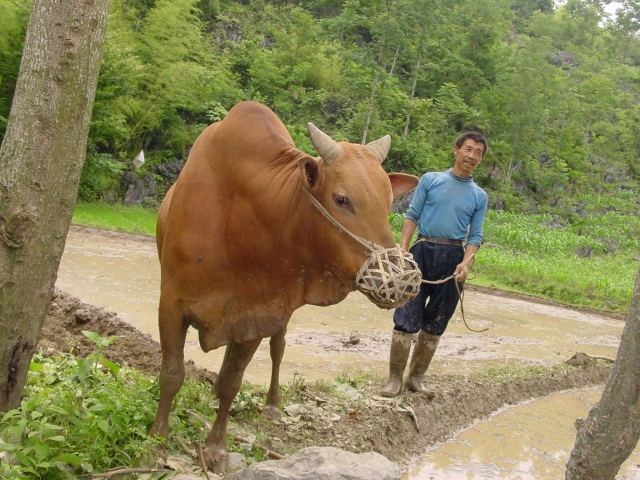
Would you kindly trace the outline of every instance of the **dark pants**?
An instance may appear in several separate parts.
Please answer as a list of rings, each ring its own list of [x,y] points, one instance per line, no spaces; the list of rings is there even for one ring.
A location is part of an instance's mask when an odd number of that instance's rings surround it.
[[[455,280],[452,279],[442,284],[422,284],[418,295],[406,305],[395,310],[394,315],[395,330],[407,333],[416,333],[421,329],[432,335],[442,335],[446,329],[447,325],[455,310],[459,299],[459,295],[455,285]],[[458,246],[443,245],[422,241],[415,244],[410,250],[422,273],[424,280],[434,281],[443,279],[454,273],[457,265],[462,262],[464,255],[464,247]],[[461,292],[463,288],[463,283],[458,283]]]

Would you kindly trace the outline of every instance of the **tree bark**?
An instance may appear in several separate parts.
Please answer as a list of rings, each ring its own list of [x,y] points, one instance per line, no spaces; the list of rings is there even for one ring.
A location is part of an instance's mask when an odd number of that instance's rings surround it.
[[[640,437],[640,269],[636,278],[634,292],[614,367],[605,387],[601,400],[591,410],[586,420],[580,419],[576,420],[577,432],[576,441],[567,465],[565,480],[603,480],[614,479],[621,465],[633,451]]]
[[[5,136],[0,152],[0,411],[11,409],[19,405],[33,353],[38,342],[43,321],[52,296],[56,276],[76,198],[79,179],[86,152],[86,143],[100,65],[108,15],[109,0],[33,0],[18,79]]]

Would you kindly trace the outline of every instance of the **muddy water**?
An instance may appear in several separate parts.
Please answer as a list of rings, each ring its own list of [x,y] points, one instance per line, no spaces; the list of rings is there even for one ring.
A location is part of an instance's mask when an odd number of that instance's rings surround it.
[[[614,358],[624,322],[561,308],[483,294],[470,291],[465,296],[465,310],[468,323],[475,329],[490,328],[484,334],[467,331],[458,311],[441,342],[430,370],[436,373],[458,373],[481,369],[488,366],[550,364],[565,360],[578,351]],[[410,480],[451,479],[563,479],[563,467],[573,444],[575,416],[585,414],[599,396],[598,391],[582,391],[556,395],[502,412],[433,450],[410,473]],[[159,265],[153,241],[144,242],[127,237],[107,237],[74,229],[70,232],[58,274],[57,286],[84,301],[117,312],[121,318],[157,339],[157,308],[159,292]],[[359,293],[353,293],[341,304],[325,308],[306,306],[295,312],[290,322],[281,376],[283,382],[289,381],[297,370],[309,379],[331,379],[343,372],[353,373],[361,370],[384,374],[387,369],[389,339],[392,326],[391,313],[377,308]],[[217,371],[223,355],[222,349],[204,354],[198,346],[197,332],[189,330],[185,356],[203,367]],[[263,342],[245,376],[248,381],[266,384],[269,378],[270,362],[267,342]],[[640,457],[636,452],[618,478],[640,478],[640,472],[634,465],[640,464]],[[358,345],[349,345],[347,341],[353,334],[359,338]]]
[[[473,329],[490,328],[485,333],[473,333],[466,329],[458,310],[442,340],[430,371],[437,373],[467,372],[490,366],[540,364],[549,364],[564,360],[578,351],[614,358],[624,322],[576,312],[571,310],[471,292],[467,292],[464,302],[467,321]],[[73,229],[69,234],[58,274],[57,286],[84,301],[118,313],[120,317],[158,340],[157,309],[159,293],[159,264],[154,243],[128,237],[109,237]],[[287,337],[288,346],[283,361],[281,379],[286,383],[296,370],[309,379],[333,378],[342,372],[353,373],[360,370],[383,374],[387,368],[389,341],[392,324],[392,312],[377,308],[362,295],[354,291],[343,303],[329,307],[305,306],[294,313],[290,322]],[[216,372],[223,354],[223,348],[206,354],[199,349],[196,331],[190,330],[187,339],[185,357]],[[246,377],[250,382],[267,383],[270,366],[268,344],[264,341],[247,371]],[[350,345],[346,342],[352,334],[359,337],[358,345]]]
[[[409,471],[404,480],[504,480],[508,479],[529,480],[552,480],[564,478],[564,470],[575,440],[575,417],[586,417],[590,408],[600,399],[602,387],[555,394],[524,405],[497,412],[489,420],[481,422],[445,443],[432,449]],[[640,479],[640,447],[636,449],[623,464],[616,478],[620,480]]]

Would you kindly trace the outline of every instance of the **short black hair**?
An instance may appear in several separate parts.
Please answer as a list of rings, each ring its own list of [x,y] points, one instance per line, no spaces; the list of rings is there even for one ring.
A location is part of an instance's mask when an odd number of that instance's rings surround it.
[[[455,144],[459,149],[467,139],[471,139],[478,143],[482,143],[484,147],[483,156],[485,155],[488,149],[488,144],[485,138],[481,133],[474,131],[468,131],[470,132],[465,132],[460,135],[456,140]]]

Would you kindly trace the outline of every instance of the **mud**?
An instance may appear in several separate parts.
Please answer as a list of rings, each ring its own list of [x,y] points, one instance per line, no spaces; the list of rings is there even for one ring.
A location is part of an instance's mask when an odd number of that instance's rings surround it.
[[[572,309],[560,304],[523,295],[476,287],[467,284],[465,298],[466,321],[476,329],[489,327],[488,331],[479,334],[468,331],[465,327],[459,311],[454,315],[430,368],[430,372],[439,374],[478,371],[497,366],[551,365],[567,359],[579,350],[592,355],[614,357],[624,324],[619,315],[587,309]],[[157,310],[159,294],[160,270],[153,238],[74,226],[69,233],[58,275],[57,287],[92,304],[116,311],[121,319],[158,341]],[[292,381],[295,372],[302,372],[309,380],[324,379],[329,381],[344,372],[353,376],[360,370],[381,376],[386,374],[393,313],[376,307],[358,292],[353,292],[340,304],[327,307],[305,306],[294,312],[288,327],[286,348],[281,370],[282,382]],[[224,349],[203,353],[199,345],[197,332],[189,328],[185,348],[185,357],[201,367],[215,372],[219,368]],[[270,359],[267,342],[263,342],[246,371],[245,378],[248,382],[265,384],[269,381]],[[357,337],[358,343],[349,342],[350,337]]]
[[[291,419],[285,416],[281,422],[271,423],[260,416],[240,414],[235,415],[232,434],[252,437],[259,431],[266,437],[266,446],[284,455],[311,445],[332,446],[355,452],[376,451],[401,465],[407,465],[430,446],[448,439],[479,420],[487,418],[498,409],[568,389],[603,384],[610,372],[610,367],[599,364],[591,369],[566,367],[562,371],[541,376],[497,381],[460,375],[429,375],[429,384],[438,394],[433,401],[408,392],[390,400],[377,396],[384,379],[375,376],[356,389],[347,387],[344,395],[326,397],[326,384],[298,382],[296,399],[307,412]],[[129,365],[155,376],[160,370],[160,346],[152,338],[119,319],[116,314],[87,304],[57,289],[43,327],[39,348],[45,356],[68,351],[83,358],[95,350],[95,345],[82,334],[82,330],[94,331],[103,336],[117,335],[122,337],[104,350],[105,357],[117,363]],[[215,373],[187,362],[187,377],[210,382],[215,378]],[[257,394],[262,397],[266,392]]]
[[[591,407],[599,401],[603,391],[603,387],[593,387],[554,394],[523,405],[500,410],[490,417],[435,448],[430,448],[414,467],[409,468],[406,480],[496,480],[513,479],[524,480],[559,479],[564,478],[565,467],[575,441],[575,416],[586,417]],[[619,480],[637,480],[640,476],[640,445],[621,466],[615,478]]]
[[[105,358],[121,365],[125,364],[151,375],[159,375],[161,360],[161,352],[159,343],[153,340],[150,335],[142,333],[132,326],[118,318],[117,314],[85,303],[74,297],[56,288],[42,330],[38,348],[46,357],[64,353],[71,353],[78,357],[84,358],[96,350],[96,345],[81,332],[90,331],[98,333],[103,337],[119,336],[116,342],[104,349]],[[187,378],[213,383],[216,374],[196,366],[192,361],[187,361],[185,365]]]
[[[295,384],[296,397],[284,404],[299,412],[274,424],[261,417],[241,412],[234,415],[230,433],[247,437],[263,436],[268,447],[284,455],[310,445],[333,446],[354,452],[375,451],[406,467],[430,447],[447,440],[506,406],[516,405],[560,391],[603,384],[611,369],[600,362],[593,368],[566,367],[554,374],[497,380],[470,374],[494,366],[549,366],[563,362],[577,351],[615,358],[625,315],[569,306],[526,295],[467,285],[465,301],[467,320],[476,328],[490,327],[485,334],[474,334],[465,329],[458,312],[443,338],[428,374],[429,385],[438,393],[432,402],[407,392],[390,401],[377,396],[387,369],[391,313],[377,309],[359,294],[351,294],[343,303],[330,307],[303,307],[291,318],[281,379]],[[94,330],[104,336],[119,335],[124,337],[105,350],[108,359],[156,375],[160,367],[160,349],[157,341],[157,309],[159,270],[153,237],[144,236],[72,226],[59,273],[58,286],[96,304],[119,311],[118,315],[88,304],[57,290],[43,329],[41,344],[45,354],[72,351],[81,357],[95,350],[93,345],[80,331]],[[197,342],[197,333],[190,328],[185,350],[188,377],[212,382],[225,349],[202,354]],[[263,404],[270,368],[267,342],[262,343],[244,378],[259,386],[254,390]],[[353,377],[359,371],[369,372],[367,377],[343,395],[327,394],[326,384],[342,372]],[[326,383],[301,381],[295,372]]]

